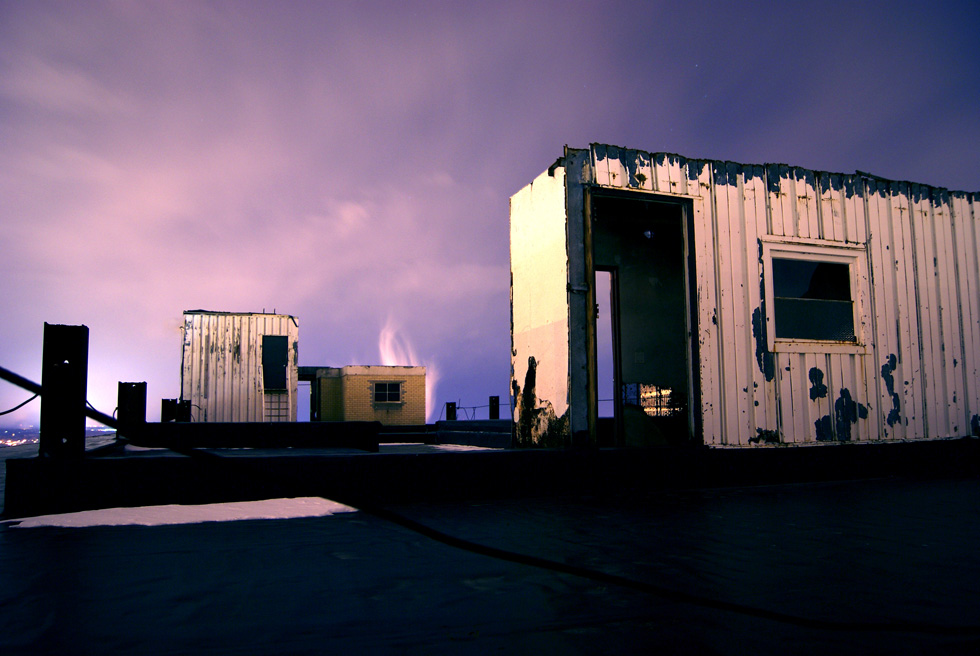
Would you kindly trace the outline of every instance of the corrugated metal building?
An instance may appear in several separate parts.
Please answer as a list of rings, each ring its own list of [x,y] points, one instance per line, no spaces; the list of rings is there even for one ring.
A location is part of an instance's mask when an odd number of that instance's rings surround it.
[[[377,421],[385,425],[424,425],[426,407],[425,366],[348,366],[340,368],[303,366],[299,368],[300,379],[311,382],[310,421]]]
[[[298,321],[291,315],[259,313],[236,313],[196,310],[184,312],[181,381],[181,399],[191,401],[193,421],[224,422],[296,421],[297,416],[298,356]]]
[[[566,149],[563,158],[511,198],[512,378],[519,441],[543,443],[604,441],[597,413],[596,273],[609,276],[616,406],[613,444],[669,443],[678,437],[715,446],[930,439],[980,434],[980,228],[977,215],[980,195],[857,174],[824,173],[779,164],[755,165],[701,160],[595,144],[588,149]]]

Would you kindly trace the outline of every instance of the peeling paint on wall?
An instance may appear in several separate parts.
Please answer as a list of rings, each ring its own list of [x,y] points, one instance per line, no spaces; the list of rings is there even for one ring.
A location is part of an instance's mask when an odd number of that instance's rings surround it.
[[[834,441],[847,442],[852,440],[852,427],[860,419],[868,419],[868,409],[866,405],[856,402],[852,399],[850,391],[846,388],[841,388],[840,395],[834,405],[834,417],[825,414],[815,422],[815,439],[820,442]]]
[[[756,428],[757,436],[753,438],[749,438],[749,443],[756,444],[760,443],[771,444],[777,444],[780,442],[779,438],[779,434],[777,430],[768,430],[760,428]]]
[[[868,416],[868,408],[863,404],[855,402],[851,397],[850,391],[846,388],[841,388],[840,396],[835,403],[835,420],[836,436],[839,441],[851,441],[851,427],[860,419],[866,419]]]
[[[840,395],[834,405],[834,415],[833,420],[829,415],[825,415],[815,422],[816,440],[821,442],[832,441],[849,442],[852,438],[852,426],[860,419],[866,419],[868,415],[868,408],[863,404],[855,402],[852,398],[850,391],[846,388],[841,388]]]
[[[809,379],[811,383],[810,394],[810,398],[812,401],[820,398],[824,398],[827,396],[828,390],[827,386],[823,383],[824,375],[822,371],[816,367],[812,367],[809,372]]]
[[[760,371],[763,373],[767,382],[771,382],[774,378],[775,370],[775,364],[773,354],[768,351],[766,330],[764,317],[761,306],[753,311],[752,320],[752,330],[756,345],[756,357]]]
[[[894,372],[897,367],[897,358],[895,354],[890,354],[881,368],[881,373],[882,379],[885,383],[887,392],[891,398],[892,402],[892,406],[884,420],[890,428],[897,423],[901,421],[900,411],[901,407],[899,394],[895,392],[894,385]]]
[[[552,402],[545,400],[538,400],[535,393],[537,362],[532,355],[528,361],[523,390],[514,382],[514,392],[519,413],[516,429],[516,447],[556,447],[568,444],[568,415],[567,411],[560,418],[556,416]]]

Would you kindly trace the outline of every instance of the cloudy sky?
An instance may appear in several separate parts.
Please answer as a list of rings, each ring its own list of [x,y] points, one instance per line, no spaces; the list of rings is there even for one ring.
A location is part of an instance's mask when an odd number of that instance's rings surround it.
[[[148,381],[148,417],[159,417],[159,398],[179,396],[180,330],[183,310],[272,311],[298,316],[301,365],[380,364],[379,341],[386,326],[438,375],[435,401],[478,405],[509,392],[509,300],[508,198],[571,147],[600,142],[702,158],[762,163],[775,161],[830,171],[863,171],[955,189],[980,190],[980,5],[974,2],[509,2],[61,2],[0,0],[0,365],[40,382],[43,323],[86,324],[90,329],[89,399],[96,408],[112,412],[118,381]],[[0,382],[0,412],[30,396]],[[0,424],[36,421],[37,400]]]

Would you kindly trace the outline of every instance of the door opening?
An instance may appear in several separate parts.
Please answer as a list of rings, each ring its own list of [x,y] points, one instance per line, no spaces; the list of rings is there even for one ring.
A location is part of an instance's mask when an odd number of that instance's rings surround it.
[[[605,195],[592,197],[592,235],[597,313],[596,334],[597,438],[602,445],[603,417],[613,416],[614,444],[634,446],[684,443],[692,437],[690,398],[692,394],[689,281],[684,207],[674,202]],[[612,397],[607,391],[610,380],[614,381]]]
[[[598,408],[597,417],[602,418],[615,418],[615,386],[612,306],[611,299],[612,289],[611,285],[612,272],[599,270],[595,275],[596,320],[597,368],[597,390]]]

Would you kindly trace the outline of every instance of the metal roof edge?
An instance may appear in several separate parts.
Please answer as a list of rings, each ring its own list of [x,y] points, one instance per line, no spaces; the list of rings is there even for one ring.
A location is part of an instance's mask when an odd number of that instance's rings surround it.
[[[857,170],[853,173],[849,173],[816,169],[779,162],[753,163],[745,163],[732,160],[697,158],[688,157],[677,153],[666,151],[652,151],[635,148],[629,148],[607,143],[593,142],[589,144],[589,152],[594,152],[594,147],[613,148],[624,151],[644,152],[652,157],[657,156],[675,157],[690,162],[697,162],[725,166],[732,164],[741,167],[759,167],[763,168],[782,167],[807,171],[819,175],[824,174],[877,180],[882,182],[915,185],[949,193],[956,196],[961,196],[977,200],[980,196],[980,191],[957,190],[942,186],[907,180],[892,179]]]

